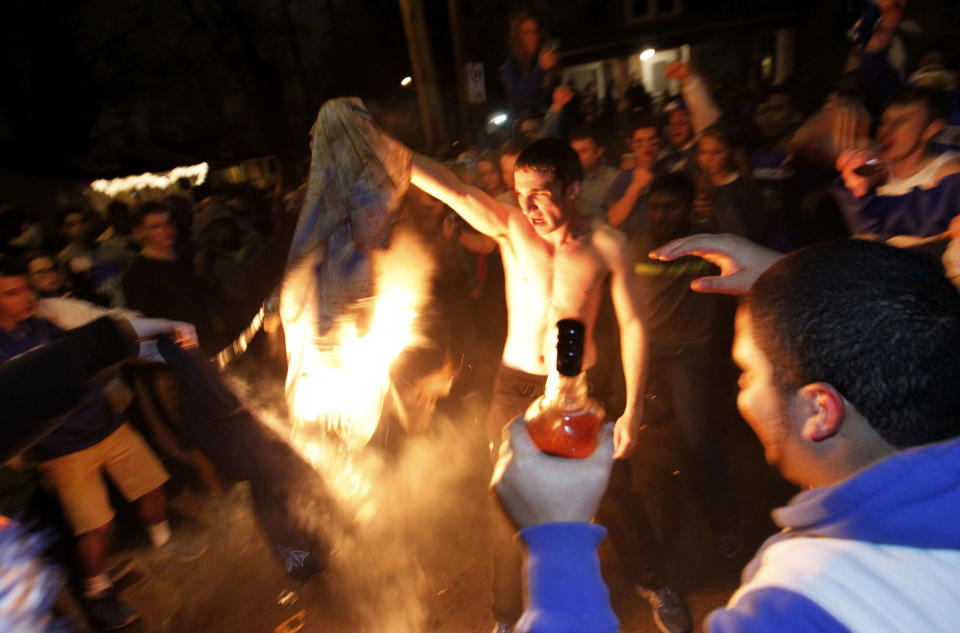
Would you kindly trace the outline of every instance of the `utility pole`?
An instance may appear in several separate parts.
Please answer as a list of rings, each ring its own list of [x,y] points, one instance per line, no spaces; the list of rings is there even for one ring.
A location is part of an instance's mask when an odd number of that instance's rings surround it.
[[[417,92],[423,130],[428,148],[433,149],[437,144],[444,143],[448,140],[440,97],[436,81],[436,74],[431,53],[426,23],[421,0],[399,0],[400,7],[414,76],[414,87]]]

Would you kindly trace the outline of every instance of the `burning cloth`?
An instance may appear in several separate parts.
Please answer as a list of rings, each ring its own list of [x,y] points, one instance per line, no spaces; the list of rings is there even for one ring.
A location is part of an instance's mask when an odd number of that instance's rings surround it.
[[[288,258],[287,273],[281,294],[281,316],[285,326],[292,320],[302,324],[305,313],[313,315],[317,335],[325,334],[346,307],[373,294],[369,251],[386,246],[394,214],[409,184],[411,151],[377,129],[362,102],[356,98],[341,98],[328,101],[323,105],[311,130],[311,163],[306,194]]]
[[[288,363],[286,388],[295,419],[315,421],[316,400],[325,385],[327,401],[338,394],[331,393],[328,368],[339,368],[337,349],[344,338],[364,328],[365,323],[356,306],[375,294],[371,253],[387,247],[395,212],[409,185],[411,152],[378,129],[359,98],[342,98],[325,102],[312,128],[311,161],[307,190],[290,253],[280,296],[280,313],[285,335]],[[349,422],[344,421],[341,428],[349,428]],[[337,420],[329,426],[337,429]],[[365,443],[368,438],[354,438]]]

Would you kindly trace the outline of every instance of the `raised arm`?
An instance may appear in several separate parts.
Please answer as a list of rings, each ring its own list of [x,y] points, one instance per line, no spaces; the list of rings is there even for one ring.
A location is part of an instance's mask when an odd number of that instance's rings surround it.
[[[619,459],[628,457],[634,451],[642,417],[646,378],[648,349],[645,329],[641,316],[641,287],[634,268],[634,257],[625,237],[619,231],[609,228],[597,231],[596,242],[598,249],[607,262],[611,272],[611,295],[620,331],[621,356],[626,386],[626,403],[624,413],[616,422],[614,434],[615,446],[615,457]]]
[[[412,184],[446,204],[479,232],[499,241],[507,233],[508,209],[478,188],[463,183],[446,167],[420,154],[414,153],[412,160],[411,180]]]
[[[632,173],[630,182],[622,197],[610,205],[607,211],[607,220],[613,226],[620,226],[630,216],[637,201],[645,189],[654,179],[653,173],[645,167],[636,167]]]
[[[712,96],[706,83],[700,75],[694,71],[685,61],[673,61],[665,69],[665,74],[668,78],[678,80],[680,84],[681,93],[688,109],[692,126],[697,135],[706,128],[714,124],[720,119],[721,113]]]

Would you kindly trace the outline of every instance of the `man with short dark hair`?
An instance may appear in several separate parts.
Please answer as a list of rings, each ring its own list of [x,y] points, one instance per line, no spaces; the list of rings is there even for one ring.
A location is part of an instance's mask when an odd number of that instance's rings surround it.
[[[585,216],[605,220],[607,215],[605,205],[607,194],[617,175],[617,170],[607,164],[604,157],[605,147],[600,141],[594,128],[585,126],[573,129],[570,135],[570,145],[579,156],[583,173],[583,178],[581,190],[576,202],[578,210]]]
[[[879,243],[851,240],[810,247],[783,257],[738,237],[698,235],[673,241],[651,254],[665,260],[696,253],[721,267],[722,276],[699,281],[695,287],[715,292],[747,293],[737,317],[734,358],[742,370],[738,406],[764,447],[768,462],[804,491],[772,515],[783,531],[767,540],[744,570],[742,584],[726,606],[711,613],[704,627],[710,633],[784,632],[865,633],[878,631],[950,633],[960,619],[960,434],[960,296],[934,259]],[[595,489],[547,488],[545,498],[523,482],[540,480],[548,470],[556,477],[577,478],[577,465],[561,468],[522,447],[522,427],[515,429],[498,465],[495,486],[531,544],[531,567],[547,567],[552,574],[532,574],[531,592],[542,609],[530,615],[547,622],[570,610],[562,599],[573,586],[587,599],[577,602],[576,610],[594,618],[583,631],[607,631],[609,601],[594,563],[597,538],[586,524],[600,494]],[[582,465],[590,481],[602,481],[602,458]],[[543,547],[545,539],[564,547]]]
[[[637,273],[643,285],[644,317],[650,336],[650,375],[655,378],[647,389],[670,409],[669,421],[680,431],[692,456],[697,485],[696,491],[712,528],[716,555],[725,559],[733,558],[743,547],[739,521],[739,506],[729,469],[723,434],[717,421],[711,399],[712,384],[722,372],[715,351],[724,314],[728,314],[720,298],[695,292],[690,287],[690,282],[714,270],[713,265],[695,257],[687,257],[669,263],[651,259],[646,255],[651,249],[694,232],[690,220],[695,193],[694,183],[683,173],[668,173],[656,178],[650,186],[647,207],[650,230],[635,240],[638,252]]]
[[[846,150],[839,155],[836,166],[841,173],[843,186],[835,189],[851,233],[887,238],[897,235],[928,237],[945,232],[951,219],[960,212],[960,160],[954,152],[935,153],[930,144],[944,126],[946,114],[943,94],[928,88],[908,86],[893,95],[884,111],[876,134],[877,150]],[[863,172],[867,169],[873,170],[873,176]]]
[[[662,145],[660,126],[653,118],[638,120],[631,133],[631,149],[634,155],[634,165],[631,169],[623,170],[616,176],[607,193],[606,203],[607,209],[607,218],[611,225],[617,227],[630,238],[636,237],[648,228],[645,205],[647,189],[655,177],[667,170],[659,163]]]
[[[749,630],[807,631],[954,630],[960,614],[960,538],[955,527],[960,517],[960,443],[960,357],[960,296],[935,261],[884,245],[859,240],[817,246],[789,255],[766,271],[753,285],[738,313],[734,358],[741,369],[740,410],[763,444],[767,458],[787,479],[806,490],[773,515],[784,531],[768,540],[744,571],[744,582],[726,607],[712,614],[707,624],[713,633]]]
[[[803,209],[812,202],[814,196],[820,195],[829,175],[822,175],[792,150],[790,144],[803,118],[792,88],[786,85],[778,85],[770,88],[757,106],[752,119],[762,141],[751,152],[749,158],[750,175],[759,192],[766,231],[757,237],[759,242],[782,252],[788,252],[812,242],[811,231],[804,219]]]
[[[60,232],[68,244],[57,256],[63,273],[67,275],[78,294],[89,300],[96,300],[110,307],[123,307],[125,300],[121,285],[121,278],[131,256],[122,243],[111,239],[98,240],[92,220],[96,219],[91,210],[81,207],[69,207],[59,214]]]
[[[521,152],[514,166],[515,189],[520,207],[501,204],[480,190],[460,182],[448,169],[421,155],[413,154],[411,183],[447,204],[480,232],[498,241],[504,265],[508,311],[508,333],[494,387],[494,398],[485,424],[491,451],[499,445],[503,426],[522,412],[541,394],[555,360],[556,322],[564,318],[578,319],[586,325],[584,368],[589,370],[598,362],[593,330],[605,284],[608,279],[621,337],[621,356],[626,385],[626,406],[614,429],[617,458],[627,458],[634,450],[641,419],[645,378],[646,338],[639,312],[640,295],[628,244],[622,235],[605,223],[596,223],[580,214],[575,204],[583,178],[579,156],[565,142],[549,138],[536,141]],[[690,631],[690,619],[685,607],[666,582],[656,543],[636,494],[631,495],[628,468],[624,462],[616,491],[616,524],[609,527],[616,532],[613,539],[639,592],[653,604],[656,621],[669,633]],[[521,611],[520,557],[515,547],[496,547],[494,612],[498,620],[497,631],[508,631]]]
[[[166,318],[195,324],[200,345],[204,352],[211,355],[217,353],[225,343],[218,334],[212,323],[203,286],[194,273],[191,263],[178,259],[175,247],[175,230],[168,210],[162,203],[148,202],[140,206],[136,215],[134,233],[142,244],[142,250],[129,267],[123,279],[123,287],[128,307],[151,317]]]

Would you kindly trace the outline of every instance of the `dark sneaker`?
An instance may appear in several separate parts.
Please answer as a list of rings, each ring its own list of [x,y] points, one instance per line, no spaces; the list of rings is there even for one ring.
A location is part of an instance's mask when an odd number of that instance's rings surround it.
[[[97,628],[109,631],[121,629],[129,625],[138,619],[140,615],[133,607],[117,599],[115,592],[111,589],[83,600],[84,607],[90,622]]]
[[[156,548],[157,551],[175,558],[187,561],[199,558],[207,550],[207,539],[201,535],[182,530],[173,533],[168,541],[163,545]]]
[[[734,558],[743,550],[744,546],[742,535],[738,529],[730,529],[721,532],[715,536],[715,552],[719,558],[727,560]]]
[[[655,622],[662,633],[690,633],[692,629],[692,621],[688,610],[683,602],[670,587],[666,586],[653,590],[638,585],[634,587],[638,595],[650,602]]]

